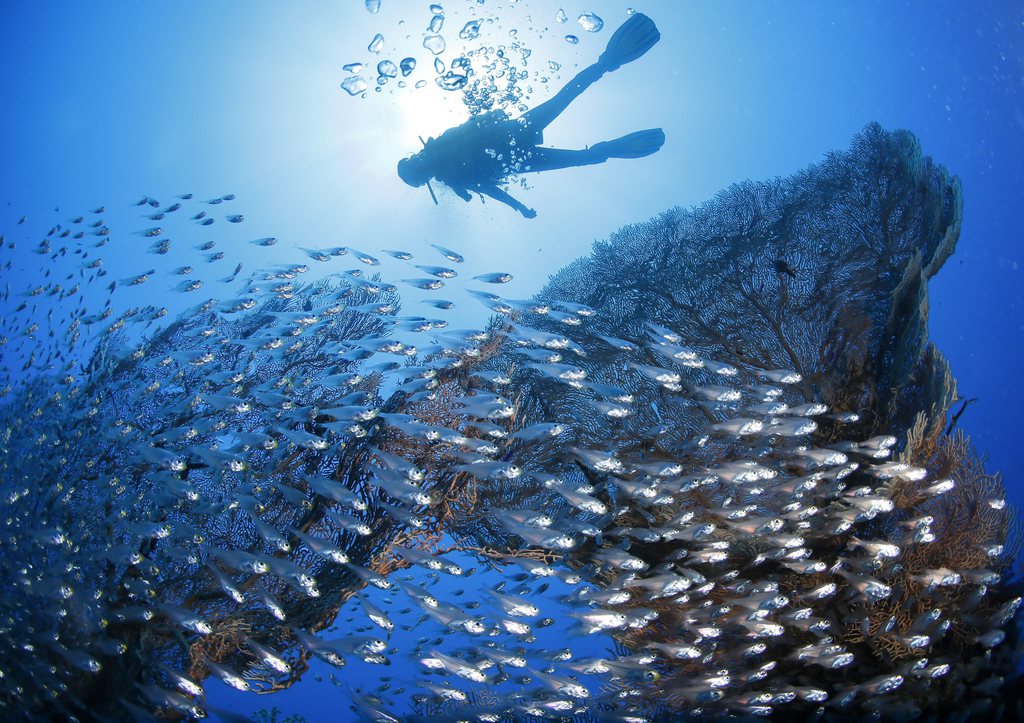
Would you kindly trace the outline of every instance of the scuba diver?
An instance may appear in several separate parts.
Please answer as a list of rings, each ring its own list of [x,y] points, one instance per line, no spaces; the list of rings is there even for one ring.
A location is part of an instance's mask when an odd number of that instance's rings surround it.
[[[503,110],[495,110],[472,118],[463,124],[445,131],[440,137],[427,140],[419,153],[398,162],[398,174],[404,182],[413,187],[427,185],[432,197],[437,201],[429,184],[431,177],[442,182],[468,203],[472,198],[471,191],[508,205],[527,218],[534,218],[537,214],[503,190],[500,185],[515,175],[603,163],[610,158],[640,158],[653,154],[662,147],[665,137],[661,129],[643,130],[612,140],[597,143],[583,150],[571,150],[541,147],[544,129],[566,109],[568,105],[603,75],[639,58],[658,42],[661,36],[652,19],[636,12],[616,30],[598,61],[580,72],[551,99],[515,119],[510,119]]]

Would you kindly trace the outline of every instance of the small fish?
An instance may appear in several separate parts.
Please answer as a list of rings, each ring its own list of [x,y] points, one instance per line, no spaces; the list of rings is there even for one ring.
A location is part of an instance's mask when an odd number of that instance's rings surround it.
[[[416,268],[432,276],[442,279],[450,279],[456,277],[457,273],[455,270],[445,267],[426,265],[415,265]]]
[[[349,252],[362,263],[372,266],[376,266],[380,265],[380,261],[376,258],[370,255],[354,249],[349,249]]]
[[[797,278],[796,271],[783,259],[779,258],[774,263],[774,267],[776,272],[781,275],[783,274],[788,276],[793,279]]]
[[[511,282],[514,276],[506,272],[496,272],[494,273],[481,274],[473,277],[473,279],[487,283],[501,284]]]
[[[447,259],[455,263],[463,263],[465,258],[460,254],[437,244],[431,244],[431,246]]]
[[[368,618],[376,625],[390,632],[394,630],[394,624],[384,612],[372,604],[364,597],[359,597],[360,601],[364,608]]]
[[[453,302],[445,300],[437,300],[430,299],[426,300],[421,300],[420,303],[427,304],[436,308],[444,310],[448,310],[453,309],[455,305]]]
[[[286,675],[291,672],[291,666],[277,653],[262,645],[253,639],[246,637],[245,643],[256,655],[259,660],[265,665],[278,673]]]
[[[443,281],[439,279],[414,278],[412,279],[403,279],[402,282],[408,284],[416,288],[427,290],[436,290],[441,288],[445,285]]]
[[[198,280],[187,281],[183,281],[174,287],[172,287],[172,291],[185,292],[185,293],[195,291],[203,287],[203,281],[196,279]]]

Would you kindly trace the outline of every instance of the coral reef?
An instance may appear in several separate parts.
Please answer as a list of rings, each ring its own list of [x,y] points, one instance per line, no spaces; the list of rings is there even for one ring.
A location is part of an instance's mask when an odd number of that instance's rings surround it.
[[[374,637],[320,635],[355,594],[395,587],[447,635],[444,649],[415,652],[419,663],[447,679],[423,678],[413,700],[420,717],[628,719],[733,716],[931,718],[996,719],[1015,714],[1003,701],[1019,661],[1019,589],[1010,578],[1021,540],[1003,488],[958,425],[956,380],[928,336],[927,283],[954,251],[963,211],[959,183],[923,154],[911,134],[870,125],[843,151],[789,178],[732,186],[708,203],[625,228],[552,277],[538,298],[518,302],[477,292],[496,314],[485,331],[453,334],[440,319],[401,316],[396,286],[351,271],[306,285],[291,281],[306,267],[277,268],[239,299],[206,302],[154,332],[155,309],[129,309],[104,328],[79,378],[36,373],[14,389],[0,410],[2,431],[4,658],[0,705],[13,713],[78,719],[197,715],[205,704],[199,683],[211,674],[238,688],[272,693],[301,681],[314,657],[333,665],[387,662],[396,653]],[[477,613],[396,576],[466,575],[445,555],[464,555],[522,585]],[[551,639],[517,619],[547,612],[576,620],[575,637]],[[359,715],[384,721],[401,701],[383,690],[351,700]],[[616,653],[600,660],[573,654],[576,642],[606,635]],[[520,654],[531,682],[505,683]],[[562,587],[558,606],[540,598],[550,581]],[[569,645],[568,657],[533,645]]]

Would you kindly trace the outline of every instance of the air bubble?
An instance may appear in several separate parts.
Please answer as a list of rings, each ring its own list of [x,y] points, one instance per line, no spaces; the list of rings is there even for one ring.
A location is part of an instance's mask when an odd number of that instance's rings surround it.
[[[341,88],[351,95],[354,96],[359,95],[367,90],[368,84],[366,80],[358,76],[353,75],[345,79],[341,84]]]
[[[438,55],[444,51],[446,46],[443,37],[436,35],[429,35],[423,39],[423,47],[427,49],[435,55]]]
[[[467,41],[476,39],[478,37],[481,23],[481,20],[471,20],[465,24],[459,34],[460,38]]]
[[[602,19],[594,13],[588,12],[581,14],[578,18],[578,23],[585,30],[589,32],[597,32],[601,30],[604,24]]]
[[[468,80],[467,76],[454,73],[453,71],[450,71],[443,76],[437,77],[437,83],[442,89],[450,91],[458,90],[462,88],[467,84]]]

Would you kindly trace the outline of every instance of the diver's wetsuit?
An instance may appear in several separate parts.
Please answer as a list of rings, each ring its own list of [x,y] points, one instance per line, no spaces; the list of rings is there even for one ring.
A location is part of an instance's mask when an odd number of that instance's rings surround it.
[[[497,110],[474,117],[464,124],[448,130],[436,139],[428,140],[421,153],[432,160],[433,177],[447,185],[461,198],[467,201],[471,200],[470,191],[475,191],[511,206],[526,216],[532,216],[533,212],[497,186],[510,175],[523,172],[529,164],[536,146],[542,139],[541,132],[517,120],[511,120],[503,110]]]

